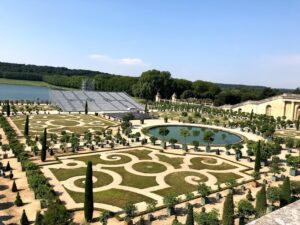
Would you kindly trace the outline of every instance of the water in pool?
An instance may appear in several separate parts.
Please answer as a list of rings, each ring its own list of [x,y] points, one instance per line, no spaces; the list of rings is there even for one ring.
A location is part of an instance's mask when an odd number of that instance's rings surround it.
[[[158,126],[150,128],[148,132],[150,136],[155,136],[161,140],[163,137],[159,135],[159,131],[160,127],[165,127],[169,130],[169,134],[165,137],[166,142],[167,141],[171,139],[176,139],[179,143],[183,143],[185,142],[185,138],[182,136],[180,134],[181,129],[186,129],[188,130],[190,135],[186,137],[186,144],[193,145],[193,141],[199,141],[200,145],[205,145],[208,143],[204,141],[203,140],[203,135],[206,130],[212,130],[214,133],[214,141],[210,144],[213,145],[219,145],[234,144],[239,142],[242,140],[241,137],[232,133],[224,131],[209,128],[190,126],[174,125],[171,125],[167,126]],[[200,135],[194,136],[194,135],[194,131],[198,131]]]

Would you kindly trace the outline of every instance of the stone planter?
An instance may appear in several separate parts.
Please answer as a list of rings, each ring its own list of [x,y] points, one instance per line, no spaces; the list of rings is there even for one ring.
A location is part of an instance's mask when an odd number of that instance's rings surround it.
[[[154,218],[153,213],[152,215],[151,213],[147,215],[148,221],[150,222],[154,220]]]
[[[291,168],[290,171],[290,175],[293,176],[297,176],[297,170],[295,168]]]
[[[8,154],[6,153],[3,154],[3,159],[7,159],[8,158]]]
[[[247,160],[248,162],[252,162],[252,158],[248,157]]]
[[[226,151],[226,155],[230,155],[230,152],[228,151]]]
[[[261,162],[261,167],[265,167],[266,166],[266,162],[264,161]]]
[[[211,148],[210,146],[206,146],[206,152],[210,152]]]
[[[229,188],[228,190],[228,194],[234,194],[234,188]]]
[[[272,176],[272,181],[276,182],[278,180],[277,176],[273,175]]]
[[[244,192],[246,191],[246,188],[243,184],[241,187],[241,191]]]
[[[216,199],[219,200],[223,197],[222,196],[220,193],[216,193]]]
[[[273,211],[274,211],[275,207],[273,205],[269,205],[267,208],[266,213],[267,211],[267,214]]]
[[[183,150],[187,151],[188,149],[186,144],[183,144],[182,146],[182,150]]]
[[[202,206],[206,204],[207,202],[207,198],[203,197],[201,198],[200,199],[200,203]]]

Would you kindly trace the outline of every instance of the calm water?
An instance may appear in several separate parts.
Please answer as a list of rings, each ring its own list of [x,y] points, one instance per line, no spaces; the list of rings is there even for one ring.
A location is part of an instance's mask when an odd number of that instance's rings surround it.
[[[41,100],[48,100],[49,98],[49,88],[47,87],[40,87],[34,86],[20,85],[0,84],[0,99],[3,100],[35,100],[38,98]]]
[[[192,126],[171,125],[169,126],[165,126],[169,129],[169,133],[164,140],[168,140],[172,138],[177,139],[179,143],[184,143],[184,139],[185,138],[180,135],[180,130],[184,128],[189,130],[190,135],[186,139],[186,143],[192,145],[193,145],[193,141],[196,140],[202,145],[206,145],[207,143],[202,140],[205,130],[210,130],[214,131],[215,135],[214,136],[214,140],[211,144],[218,145],[233,144],[241,141],[241,137],[237,135],[224,131],[207,128],[196,127]],[[159,134],[159,128],[162,126],[158,126],[149,129],[149,134],[153,136],[155,136],[160,139],[162,139],[162,138]],[[192,132],[196,130],[200,132],[199,136],[195,137]]]

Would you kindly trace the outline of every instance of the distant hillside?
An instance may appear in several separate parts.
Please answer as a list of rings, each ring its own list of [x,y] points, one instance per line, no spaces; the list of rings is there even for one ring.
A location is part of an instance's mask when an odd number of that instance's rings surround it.
[[[178,98],[189,99],[195,98],[200,99],[207,98],[213,100],[215,105],[234,104],[249,100],[258,100],[286,92],[290,92],[293,90],[285,89],[274,89],[262,86],[257,86],[233,84],[225,84],[215,83],[199,80],[193,82],[185,79],[181,79],[173,78],[168,71],[150,70],[142,73],[140,77],[135,77],[111,74],[97,71],[76,69],[70,69],[63,67],[41,66],[21,64],[0,62],[0,78],[20,80],[43,81],[52,85],[71,88],[81,88],[82,80],[89,80],[96,90],[103,91],[123,91],[133,96],[139,97],[144,99],[153,100],[158,91],[162,98],[170,98],[174,92]]]

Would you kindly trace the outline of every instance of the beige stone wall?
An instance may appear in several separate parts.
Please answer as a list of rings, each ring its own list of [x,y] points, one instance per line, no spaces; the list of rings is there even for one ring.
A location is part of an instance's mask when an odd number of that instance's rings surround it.
[[[266,114],[276,117],[274,118],[279,117],[286,116],[287,119],[294,120],[300,116],[300,96],[294,95],[283,94],[283,95],[259,101],[249,101],[239,104],[231,106],[225,106],[222,108],[227,109],[231,109],[235,111],[241,110],[241,111],[250,113],[253,110],[254,113],[261,114]]]

